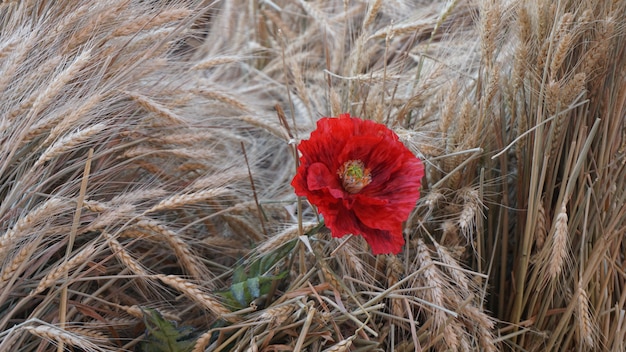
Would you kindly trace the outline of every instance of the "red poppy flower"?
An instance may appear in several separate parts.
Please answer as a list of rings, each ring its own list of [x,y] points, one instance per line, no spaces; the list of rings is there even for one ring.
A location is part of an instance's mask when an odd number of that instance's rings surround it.
[[[322,118],[317,123],[317,129],[312,132],[309,140],[303,140],[298,148],[301,153],[300,164],[292,183],[298,196],[304,196],[317,207],[334,237],[341,237],[347,234],[362,235],[369,244],[374,254],[399,253],[404,245],[404,238],[402,232],[402,222],[406,220],[419,198],[419,192],[424,171],[422,163],[399,141],[398,136],[384,125],[343,114],[336,118]]]

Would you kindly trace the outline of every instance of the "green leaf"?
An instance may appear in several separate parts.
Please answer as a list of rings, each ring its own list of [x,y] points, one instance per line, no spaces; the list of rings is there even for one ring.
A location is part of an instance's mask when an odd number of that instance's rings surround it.
[[[159,312],[153,309],[142,309],[144,316],[144,323],[146,327],[146,335],[141,344],[141,350],[145,352],[191,352],[195,344],[195,338],[193,336],[194,330],[190,327],[177,327],[175,323],[165,319]]]
[[[245,267],[242,265],[236,267],[233,271],[232,280],[233,283],[239,283],[244,281],[248,278],[245,272]]]
[[[238,310],[247,307],[256,299],[269,294],[272,288],[277,286],[280,280],[284,279],[287,275],[289,271],[283,271],[276,275],[267,275],[273,269],[278,262],[286,257],[295,247],[298,240],[293,239],[269,253],[264,254],[248,260],[240,264],[233,269],[232,282],[228,290],[217,292],[217,294],[223,298],[224,302],[234,310]]]

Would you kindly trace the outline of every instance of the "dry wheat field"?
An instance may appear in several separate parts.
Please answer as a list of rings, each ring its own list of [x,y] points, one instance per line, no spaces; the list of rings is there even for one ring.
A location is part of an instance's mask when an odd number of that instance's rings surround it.
[[[110,0],[4,0],[0,10],[0,351],[141,351],[172,352],[239,351],[626,351],[626,0]],[[298,144],[309,137],[319,119],[344,113],[386,125],[424,165],[419,199],[403,225],[404,246],[399,254],[375,254],[362,236],[334,238],[313,205],[291,187],[298,163]]]

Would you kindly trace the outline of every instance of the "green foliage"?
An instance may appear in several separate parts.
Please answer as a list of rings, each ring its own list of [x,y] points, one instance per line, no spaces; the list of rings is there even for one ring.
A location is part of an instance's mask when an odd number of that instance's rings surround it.
[[[193,335],[193,328],[189,327],[177,327],[175,322],[170,321],[166,319],[157,311],[153,309],[142,309],[144,315],[143,319],[146,327],[146,336],[144,340],[141,344],[141,351],[146,352],[189,352],[193,349],[195,342]]]
[[[284,244],[273,251],[263,255],[253,260],[245,261],[233,270],[232,283],[229,289],[216,293],[224,299],[227,304],[235,310],[241,309],[249,306],[253,301],[270,295],[280,282],[283,279],[287,276],[289,270],[283,270],[275,274],[269,274],[277,263],[288,255],[293,249],[298,240],[294,239]]]

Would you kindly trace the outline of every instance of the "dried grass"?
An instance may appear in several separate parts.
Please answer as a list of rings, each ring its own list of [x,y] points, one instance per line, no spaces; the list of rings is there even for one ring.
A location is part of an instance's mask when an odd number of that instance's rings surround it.
[[[88,351],[135,350],[156,335],[145,331],[148,307],[190,331],[192,351],[250,351],[301,350],[315,351],[570,350],[623,350],[626,333],[625,254],[626,198],[626,78],[625,2],[478,1],[392,2],[301,1],[295,0],[206,2],[199,0],[156,1],[120,0],[105,5],[82,1],[6,2],[0,5],[0,93],[0,315],[0,350],[45,351],[64,347]],[[372,256],[362,238],[336,239],[318,225],[319,215],[306,202],[298,203],[289,184],[296,167],[294,144],[307,136],[318,118],[346,112],[387,124],[426,165],[421,199],[403,228],[407,244],[398,256]],[[67,293],[67,308],[57,305],[62,292]],[[85,163],[92,165],[89,179],[83,183]]]

